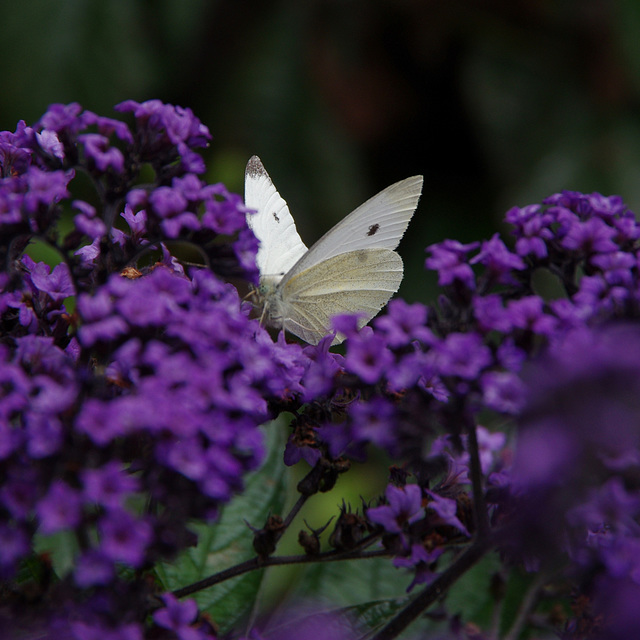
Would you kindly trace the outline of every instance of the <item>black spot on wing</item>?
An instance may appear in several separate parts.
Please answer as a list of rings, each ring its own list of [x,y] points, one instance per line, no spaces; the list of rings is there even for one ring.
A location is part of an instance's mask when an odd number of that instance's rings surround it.
[[[375,235],[380,228],[380,225],[376,223],[377,224],[370,225],[370,226],[366,235],[371,236]]]
[[[272,212],[273,217],[278,224],[280,221],[280,220],[276,212]]]

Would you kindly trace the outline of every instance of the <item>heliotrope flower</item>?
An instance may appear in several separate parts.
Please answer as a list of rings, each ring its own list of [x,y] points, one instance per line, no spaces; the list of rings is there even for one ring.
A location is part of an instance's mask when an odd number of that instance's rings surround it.
[[[369,520],[380,525],[389,533],[401,533],[405,527],[423,516],[422,495],[419,485],[411,484],[403,487],[397,487],[391,484],[387,488],[385,494],[388,504],[381,505],[367,510],[367,516]]]
[[[439,275],[438,283],[442,286],[450,285],[457,281],[467,288],[471,290],[475,289],[475,278],[467,257],[470,252],[478,247],[478,243],[462,244],[456,241],[450,240],[446,240],[441,243],[429,246],[428,250],[432,255],[426,259],[425,266],[429,269],[437,270]]]

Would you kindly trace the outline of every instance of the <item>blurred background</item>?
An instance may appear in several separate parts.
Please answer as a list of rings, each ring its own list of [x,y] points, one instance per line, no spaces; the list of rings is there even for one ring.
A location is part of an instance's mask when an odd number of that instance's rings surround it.
[[[281,0],[34,0],[24,3],[1,1],[0,129],[14,130],[19,118],[33,124],[52,102],[76,102],[103,115],[114,115],[113,105],[125,99],[145,100],[153,98],[188,107],[208,126],[214,138],[207,155],[209,181],[220,181],[242,193],[244,165],[250,156],[258,153],[289,206],[308,245],[361,202],[394,181],[420,173],[426,178],[420,207],[400,248],[409,273],[400,292],[409,300],[430,300],[435,280],[423,273],[424,246],[449,236],[466,242],[492,235],[509,206],[529,204],[561,189],[621,194],[632,209],[640,209],[640,129],[638,90],[640,83],[640,2],[633,0]]]

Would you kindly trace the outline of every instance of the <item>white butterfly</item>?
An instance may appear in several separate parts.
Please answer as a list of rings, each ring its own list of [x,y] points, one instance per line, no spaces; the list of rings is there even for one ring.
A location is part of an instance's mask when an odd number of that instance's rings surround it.
[[[398,289],[403,276],[403,262],[395,250],[417,206],[422,187],[423,176],[414,176],[391,185],[367,201],[338,223],[309,249],[302,242],[285,200],[280,196],[259,158],[254,155],[247,164],[245,175],[245,205],[257,213],[247,213],[248,224],[260,242],[257,259],[260,276],[259,287],[256,293],[263,307],[263,317],[268,324],[291,332],[308,343],[316,344],[331,331],[331,317],[344,313],[360,313],[359,327],[364,326],[379,312]],[[344,337],[337,335],[333,343],[340,343]]]

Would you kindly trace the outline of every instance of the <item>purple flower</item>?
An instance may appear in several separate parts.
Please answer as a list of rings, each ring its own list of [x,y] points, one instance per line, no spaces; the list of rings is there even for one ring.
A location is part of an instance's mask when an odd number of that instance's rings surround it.
[[[40,261],[30,271],[31,281],[37,289],[47,294],[55,301],[61,301],[65,298],[75,294],[75,290],[70,275],[68,267],[65,263],[59,263],[50,273],[50,266]]]
[[[134,139],[126,123],[107,117],[100,116],[90,111],[83,112],[83,120],[88,125],[95,125],[102,136],[110,137],[114,132],[118,139],[129,144],[134,144]]]
[[[617,195],[605,197],[599,193],[595,192],[585,196],[594,214],[606,220],[616,216],[627,213],[627,208],[621,197]]]
[[[76,399],[77,391],[72,383],[60,384],[56,383],[48,376],[35,376],[34,381],[31,403],[31,408],[34,412],[38,412],[46,414],[52,414],[61,413],[72,406]]]
[[[153,207],[154,211],[162,218],[167,218],[176,216],[184,212],[187,206],[187,201],[182,194],[178,190],[168,187],[160,187],[152,192],[149,197],[149,201]]]
[[[456,514],[457,510],[457,503],[452,499],[443,497],[431,491],[425,491],[432,499],[427,503],[426,508],[435,511],[438,516],[441,523],[451,526],[457,529],[466,536],[470,535],[467,529],[459,519]]]
[[[36,379],[43,386],[50,384],[60,384],[72,376],[69,371],[70,361],[63,351],[57,347],[51,337],[35,336],[28,335],[18,339],[15,360],[19,363],[33,375],[45,374],[54,378],[44,382],[41,377]],[[66,403],[62,402],[60,406],[66,409]]]
[[[636,264],[637,259],[634,254],[620,251],[616,251],[605,254],[598,254],[592,257],[590,262],[605,272],[605,279],[608,284],[613,285],[621,285],[629,288],[634,283],[634,275],[632,269]]]
[[[79,492],[60,480],[53,482],[46,496],[40,500],[36,508],[40,521],[40,531],[44,534],[50,534],[61,530],[73,528],[79,524],[82,516],[82,500]]]
[[[27,448],[28,454],[37,459],[50,456],[58,452],[63,443],[63,427],[59,418],[51,414],[47,411],[43,412],[35,412],[31,411],[26,416],[26,431],[28,435]]]
[[[15,133],[4,131],[0,132],[0,178],[15,175],[20,175],[26,172],[31,162],[32,149],[28,148],[30,138],[33,134],[33,128],[27,127],[25,122],[21,120],[18,122]]]
[[[136,519],[129,513],[123,509],[109,509],[100,519],[98,528],[101,536],[100,549],[106,558],[114,562],[122,562],[139,568],[145,561],[147,546],[151,540],[152,534],[151,526],[144,520]]]
[[[259,276],[259,272],[256,265],[256,259],[259,243],[253,231],[248,228],[240,231],[237,239],[234,245],[234,253],[242,268],[249,274],[248,279],[252,284],[257,285]]]
[[[504,372],[490,371],[482,374],[481,380],[481,384],[483,395],[483,399],[487,407],[503,413],[512,414],[518,414],[524,405],[525,394],[524,387],[520,378],[511,372]]]
[[[259,466],[265,454],[261,425],[285,404],[292,406],[323,388],[331,395],[341,371],[341,358],[320,345],[315,365],[299,345],[275,344],[249,315],[235,287],[213,274],[255,277],[256,241],[246,224],[244,203],[222,185],[208,185],[193,172],[204,172],[204,163],[194,148],[206,146],[210,134],[189,110],[155,102],[123,104],[123,111],[135,111],[134,133],[123,123],[85,111],[78,105],[53,105],[35,129],[19,123],[15,134],[0,133],[0,213],[8,271],[0,276],[0,308],[3,336],[0,353],[0,509],[7,522],[0,527],[0,574],[8,578],[31,549],[33,533],[76,535],[81,549],[69,572],[75,583],[42,580],[43,603],[57,602],[61,611],[50,619],[64,636],[141,638],[149,629],[148,586],[137,571],[116,572],[117,563],[138,569],[171,557],[194,540],[187,523],[217,518],[221,504],[243,489],[243,475]],[[207,267],[189,272],[172,253],[167,240],[179,236],[193,245]],[[22,255],[32,233],[54,248],[64,261],[54,268]],[[92,178],[96,187],[91,203],[76,199],[75,170]],[[205,621],[198,628],[154,629],[169,634],[212,636]],[[126,510],[145,496],[155,507],[139,517]],[[61,213],[73,209],[75,228],[58,229]],[[68,312],[61,302],[75,294],[75,311]],[[112,220],[119,212],[129,227],[115,228]],[[118,620],[145,619],[145,624],[114,623]],[[139,171],[150,164],[147,177]]]
[[[414,579],[407,588],[407,592],[410,592],[416,585],[431,582],[436,576],[432,568],[437,559],[444,553],[444,549],[437,547],[428,551],[422,543],[412,543],[409,556],[398,556],[394,558],[393,565],[397,567],[411,568],[415,569]]]
[[[508,333],[512,327],[512,321],[509,312],[504,308],[502,297],[497,294],[491,294],[484,296],[474,296],[473,301],[473,309],[480,328],[483,332],[495,331],[499,331],[503,333]]]
[[[380,380],[387,368],[391,365],[393,358],[391,354],[387,349],[383,338],[363,329],[358,336],[350,339],[348,345],[345,360],[345,370],[358,375],[366,384],[375,384]]]
[[[221,183],[217,185],[209,185],[202,190],[202,196],[204,200],[205,211],[202,218],[202,223],[203,227],[211,229],[216,232],[222,234],[229,235],[246,228],[246,217],[242,200],[237,195],[229,193]]]
[[[4,579],[8,577],[13,573],[18,562],[29,553],[30,549],[29,539],[23,530],[15,525],[0,523],[0,577]]]
[[[393,485],[388,485],[385,493],[388,504],[373,508],[367,509],[367,516],[370,521],[381,525],[388,533],[401,533],[405,526],[420,519],[424,514],[422,506],[422,493],[419,485],[411,484],[403,487],[397,487]]]
[[[408,304],[400,299],[392,299],[387,306],[387,314],[376,318],[374,322],[376,329],[383,334],[388,345],[392,348],[402,347],[414,340],[420,340],[426,343],[430,343],[434,341],[431,331],[425,326],[428,311],[424,305],[418,303]]]
[[[434,355],[437,368],[441,376],[457,376],[464,379],[472,380],[477,378],[483,369],[489,366],[493,362],[490,350],[477,334],[451,333],[443,341],[434,347]]]
[[[52,104],[37,124],[44,129],[51,130],[57,133],[67,131],[71,134],[75,134],[85,126],[85,122],[80,116],[82,109],[81,105],[77,103],[71,103],[67,105],[59,104]]]
[[[171,444],[163,458],[166,464],[175,469],[187,477],[196,480],[200,480],[204,478],[208,470],[208,467],[205,456],[205,451],[197,438],[188,438]]]
[[[156,283],[151,283],[144,279],[132,280],[123,280],[119,283],[113,282],[121,296],[115,305],[120,317],[133,326],[144,327],[159,325],[172,313],[172,308],[176,303],[171,294],[165,295],[155,287]],[[154,274],[164,273],[164,270],[154,271]],[[185,281],[185,286],[189,285]]]
[[[35,132],[36,139],[41,149],[46,153],[58,159],[63,160],[65,156],[64,151],[64,146],[60,141],[55,131],[43,129],[40,133]]]
[[[387,449],[395,443],[395,437],[394,430],[396,418],[394,407],[390,402],[381,397],[375,397],[367,402],[354,402],[349,409],[349,414],[353,423],[352,436],[355,440],[368,441],[383,449]]]
[[[479,243],[472,243],[465,245],[453,240],[446,240],[441,243],[432,245],[427,250],[432,254],[425,262],[426,268],[438,271],[439,275],[438,284],[442,286],[451,285],[456,281],[460,283],[469,290],[475,290],[475,277],[472,270],[467,261],[467,254],[478,247]]]
[[[168,238],[176,238],[185,230],[189,230],[194,231],[200,229],[200,223],[195,213],[187,211],[172,217],[164,219],[161,224],[162,231],[165,233]]]
[[[435,368],[426,354],[422,351],[416,348],[413,350],[403,354],[391,365],[386,374],[388,389],[395,392],[401,392],[415,385],[431,389],[438,383]]]
[[[107,233],[107,228],[102,220],[95,218],[90,218],[84,215],[79,215],[74,217],[74,222],[77,229],[94,240],[101,238]]]
[[[117,315],[111,315],[80,327],[78,335],[79,341],[84,347],[90,347],[101,341],[107,341],[112,340],[125,333],[127,329],[127,325],[124,319]],[[90,304],[88,297],[83,296],[78,298],[78,308],[82,307],[81,313],[93,311],[89,308],[92,306],[94,311],[96,307]],[[97,302],[101,303],[107,298],[103,295],[103,299]]]
[[[121,151],[115,147],[111,147],[108,138],[102,135],[96,134],[83,134],[78,137],[79,142],[83,143],[86,155],[92,160],[96,168],[101,172],[105,172],[109,169],[116,173],[124,173],[124,158]]]
[[[640,224],[639,226],[632,211],[627,211],[626,215],[622,218],[614,218],[612,221],[612,225],[616,232],[615,240],[619,245],[623,246],[638,239],[640,236]]]
[[[96,259],[100,254],[100,237],[95,237],[90,245],[86,245],[77,250],[74,255],[78,256],[83,267],[90,268]],[[99,228],[92,226],[87,231],[97,232]]]
[[[27,520],[31,515],[32,511],[36,504],[40,487],[40,476],[35,468],[13,467],[9,471],[0,490],[0,501],[5,509],[9,511],[10,515],[17,520]]]
[[[573,445],[572,436],[565,432],[557,422],[549,420],[547,424],[540,423],[535,430],[525,431],[520,435],[518,442],[518,453],[516,458],[514,478],[516,482],[532,487],[550,484],[555,485],[564,481],[565,475],[571,472],[573,464],[578,456],[578,452]]]
[[[546,258],[548,254],[547,244],[553,237],[553,231],[549,228],[553,220],[553,216],[543,211],[540,205],[531,205],[522,208],[514,207],[505,214],[505,221],[515,226],[514,234],[517,238],[515,248],[518,255],[523,257],[531,254],[540,259]]]
[[[198,607],[195,600],[187,600],[180,602],[171,594],[166,593],[162,597],[166,607],[160,609],[153,614],[154,621],[161,627],[173,631],[180,640],[201,640],[203,636],[200,631],[192,626],[198,615]]]
[[[586,502],[573,508],[567,515],[567,521],[574,526],[578,524],[594,530],[604,525],[611,530],[627,533],[640,534],[640,528],[637,523],[637,517],[640,513],[640,496],[635,492],[631,493],[624,486],[620,477],[612,477],[600,487],[591,491]]]
[[[139,490],[139,483],[136,478],[126,473],[117,461],[111,461],[101,468],[89,469],[84,470],[81,476],[83,483],[83,494],[88,501],[92,501],[109,508],[120,507],[128,496]]]
[[[498,283],[509,284],[516,282],[516,281],[510,272],[525,269],[525,264],[520,256],[509,251],[497,233],[488,241],[484,241],[478,254],[468,262],[471,264],[481,264],[485,266],[490,279]]]
[[[292,466],[304,458],[309,466],[314,467],[322,455],[315,433],[310,430],[299,431],[295,432],[289,437],[285,447],[284,456],[284,463],[288,466]]]
[[[106,445],[119,436],[123,435],[124,431],[123,425],[119,424],[117,411],[107,403],[93,398],[86,400],[76,420],[76,428],[80,433],[84,433],[90,437],[98,446],[102,446]]]
[[[74,573],[74,578],[77,585],[82,588],[93,587],[100,585],[107,585],[111,583],[115,576],[115,570],[113,561],[109,559],[102,553],[96,550],[89,550],[81,555],[77,561]]]
[[[538,296],[528,296],[517,300],[512,300],[507,304],[507,308],[510,319],[513,326],[522,329],[530,330],[537,334],[546,335],[551,335],[554,331],[557,325],[556,319],[552,316],[548,315],[544,313],[544,301]]]
[[[30,167],[26,175],[28,188],[24,198],[24,204],[28,213],[34,213],[40,205],[47,207],[69,196],[67,188],[68,184],[74,176],[74,172],[72,171],[66,173],[62,171],[48,172],[35,167]]]
[[[499,455],[503,452],[506,442],[506,434],[500,431],[492,432],[479,424],[476,429],[478,445],[478,450],[482,472],[487,475],[494,465]],[[465,437],[465,445],[466,447],[467,437]]]
[[[192,147],[205,147],[211,138],[209,131],[194,115],[190,109],[164,104],[158,100],[150,100],[139,104],[131,99],[116,106],[116,110],[123,112],[132,112],[136,120],[136,124],[148,140],[149,150],[155,150],[158,154],[173,151],[181,156],[181,164],[185,171],[199,174],[204,172],[204,164],[201,157],[190,149]]]
[[[615,230],[599,218],[591,218],[583,222],[577,220],[570,226],[565,236],[562,240],[562,246],[567,249],[575,251],[580,251],[587,254],[596,253],[605,253],[617,250],[619,248],[612,239],[616,234]]]

